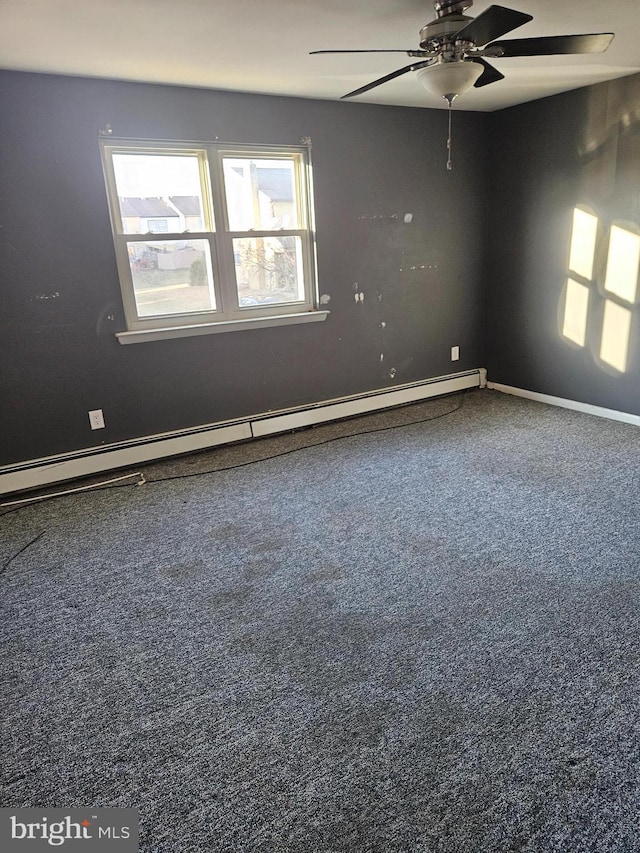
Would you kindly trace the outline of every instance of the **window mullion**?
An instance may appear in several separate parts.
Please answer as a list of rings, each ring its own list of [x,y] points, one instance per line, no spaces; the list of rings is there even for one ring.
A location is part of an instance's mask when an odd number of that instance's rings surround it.
[[[233,244],[229,235],[225,233],[217,232],[216,237],[220,275],[220,286],[223,309],[225,315],[235,312],[238,308],[237,301],[235,277],[235,267],[233,255]]]
[[[209,160],[209,176],[215,223],[215,240],[219,279],[219,288],[222,312],[226,316],[237,312],[237,300],[235,284],[235,266],[233,260],[233,246],[227,230],[228,217],[227,213],[222,164],[218,146],[212,145],[208,148]]]

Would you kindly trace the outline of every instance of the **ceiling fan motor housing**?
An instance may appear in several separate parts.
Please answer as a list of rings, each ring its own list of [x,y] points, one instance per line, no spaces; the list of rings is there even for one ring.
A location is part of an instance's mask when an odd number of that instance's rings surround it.
[[[462,13],[473,5],[473,0],[436,0],[434,4],[435,10],[438,16],[441,17],[454,13]]]
[[[427,24],[421,29],[419,34],[420,42],[420,47],[425,50],[432,50],[436,51],[448,42],[451,42],[456,33],[473,20],[471,17],[458,13],[446,15],[435,19]]]

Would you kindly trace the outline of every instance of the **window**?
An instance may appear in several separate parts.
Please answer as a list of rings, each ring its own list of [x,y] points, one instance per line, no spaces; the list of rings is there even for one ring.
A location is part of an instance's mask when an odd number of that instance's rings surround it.
[[[316,311],[308,149],[304,146],[281,148],[254,148],[218,144],[155,143],[108,139],[101,144],[127,332],[118,336],[123,343],[152,338],[324,319],[328,312]]]
[[[161,232],[165,232],[165,233],[169,231],[168,222],[166,219],[149,219],[147,225],[147,231],[155,233]]]

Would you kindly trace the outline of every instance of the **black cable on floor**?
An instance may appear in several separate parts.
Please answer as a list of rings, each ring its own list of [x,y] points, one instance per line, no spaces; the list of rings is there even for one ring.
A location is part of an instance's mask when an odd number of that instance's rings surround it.
[[[460,401],[452,408],[442,413],[404,423],[369,429],[332,437],[313,443],[303,445],[260,458],[208,470],[151,479],[144,479],[135,483],[118,485],[95,486],[95,488],[85,487],[86,491],[96,492],[121,488],[128,488],[145,484],[154,484],[198,477],[241,468],[278,458],[341,440],[413,426],[440,419],[453,414],[461,409],[466,399],[468,391],[460,397]],[[77,490],[69,490],[69,492],[56,494],[49,496],[34,496],[32,501],[12,508],[0,514],[0,518],[31,505],[37,501],[51,500],[67,496]],[[415,405],[415,401],[406,405]],[[17,554],[8,562],[16,558]]]
[[[465,399],[463,396],[459,403],[453,408],[437,415],[401,424],[397,424],[355,432],[333,437],[309,444],[303,445],[260,458],[204,471],[200,471],[191,473],[151,479],[146,479],[146,484],[152,484],[185,479],[232,470],[275,459],[295,453],[345,439],[417,425],[442,418],[454,413],[462,408]]]
[[[32,545],[36,542],[43,536],[46,531],[43,530],[33,538],[25,545],[4,563],[0,568],[0,576],[10,566],[13,561],[23,553]]]

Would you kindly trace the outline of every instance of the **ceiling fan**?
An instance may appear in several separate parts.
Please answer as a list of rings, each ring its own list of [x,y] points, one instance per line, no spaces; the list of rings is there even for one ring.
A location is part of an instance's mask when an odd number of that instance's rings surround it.
[[[531,15],[497,5],[492,5],[474,19],[462,13],[473,5],[473,0],[435,0],[434,6],[437,17],[420,29],[420,49],[330,50],[315,50],[312,54],[361,53],[403,53],[419,60],[344,95],[343,99],[359,95],[408,72],[418,71],[424,86],[447,99],[453,99],[473,86],[479,88],[503,79],[504,75],[485,59],[490,58],[600,53],[606,50],[614,37],[613,33],[567,35],[494,41],[533,19]],[[457,67],[453,73],[448,69],[452,66]]]
[[[491,5],[475,18],[462,14],[473,5],[473,0],[434,0],[436,18],[420,29],[420,49],[328,50],[311,51],[312,54],[358,53],[403,53],[415,59],[412,63],[344,95],[342,99],[354,97],[407,73],[415,71],[420,82],[427,90],[444,98],[448,103],[450,111],[454,99],[472,87],[479,88],[499,81],[505,76],[487,60],[505,57],[547,56],[562,54],[591,54],[605,51],[614,37],[613,33],[583,34],[501,40],[496,40],[533,19],[532,15],[497,5]],[[451,136],[449,123],[449,150],[451,146]],[[447,167],[451,168],[450,158]]]

